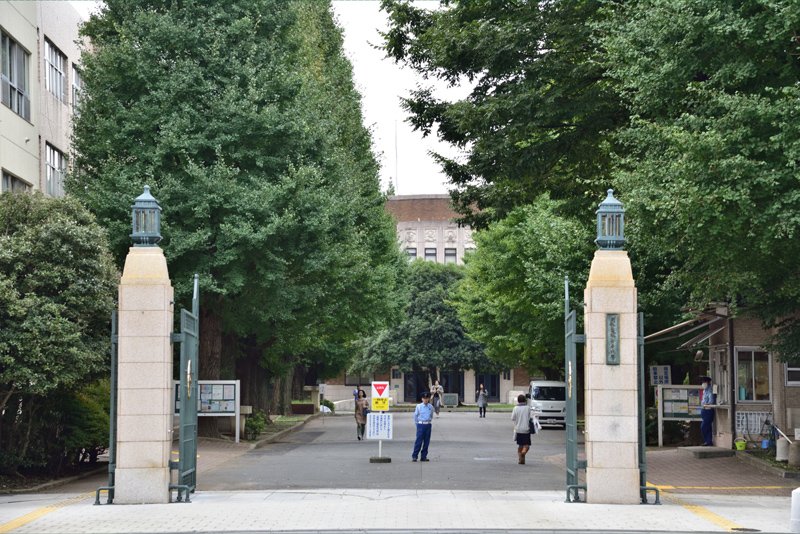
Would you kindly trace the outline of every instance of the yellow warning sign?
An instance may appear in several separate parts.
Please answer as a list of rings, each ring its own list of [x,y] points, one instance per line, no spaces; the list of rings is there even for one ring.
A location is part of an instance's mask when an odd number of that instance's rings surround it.
[[[372,405],[372,411],[388,411],[389,407],[389,399],[387,398],[374,397],[371,399]]]

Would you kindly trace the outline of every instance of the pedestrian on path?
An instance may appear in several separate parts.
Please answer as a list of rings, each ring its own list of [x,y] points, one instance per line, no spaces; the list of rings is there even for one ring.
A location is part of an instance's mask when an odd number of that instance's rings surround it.
[[[441,406],[442,408],[443,402],[444,388],[440,385],[438,380],[435,380],[431,390],[432,398],[432,403],[437,417],[439,417]]]
[[[714,397],[711,382],[711,378],[704,375],[701,379],[703,385],[703,389],[701,403],[701,431],[704,443],[703,446],[713,446],[713,431],[712,431],[715,412],[713,407],[714,403]]]
[[[531,432],[535,431],[535,422],[533,429],[530,425],[531,421],[530,409],[527,403],[527,399],[524,394],[520,394],[517,399],[519,404],[513,408],[511,419],[514,425],[514,438],[518,446],[518,464],[525,464],[525,457],[531,446]]]
[[[479,384],[479,388],[476,392],[476,400],[479,410],[479,417],[485,418],[486,410],[488,403],[488,391],[485,389],[483,384]]]
[[[368,410],[368,402],[366,398],[366,394],[364,390],[358,390],[357,394],[358,396],[355,407],[355,418],[357,426],[357,439],[361,441],[364,437]]]
[[[422,462],[428,462],[428,449],[431,437],[432,421],[434,410],[430,403],[430,394],[424,391],[421,396],[422,402],[416,406],[414,413],[414,421],[416,429],[416,438],[412,455],[412,461],[416,462],[420,454]]]

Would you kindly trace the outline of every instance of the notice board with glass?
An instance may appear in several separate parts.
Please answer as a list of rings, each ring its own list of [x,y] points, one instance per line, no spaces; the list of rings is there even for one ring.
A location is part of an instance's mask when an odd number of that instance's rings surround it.
[[[236,442],[239,442],[240,414],[240,380],[198,380],[199,392],[197,402],[198,416],[234,417]],[[179,416],[180,408],[179,381],[174,381],[174,414]]]
[[[701,413],[702,385],[657,385],[656,390],[656,401],[658,409],[658,430],[659,446],[663,446],[663,421],[673,420],[684,421],[701,421]]]

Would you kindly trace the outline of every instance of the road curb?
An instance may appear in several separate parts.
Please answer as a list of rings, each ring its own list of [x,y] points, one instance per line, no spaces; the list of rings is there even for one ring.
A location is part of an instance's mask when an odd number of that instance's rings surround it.
[[[756,458],[744,451],[736,451],[735,454],[736,458],[743,462],[748,463],[758,468],[763,471],[773,474],[785,479],[796,479],[800,478],[800,473],[779,468],[781,467],[774,466],[758,458]]]
[[[12,494],[33,493],[52,488],[68,484],[72,482],[93,476],[104,472],[108,473],[108,465],[105,465],[92,470],[69,477],[49,481],[32,487],[4,490],[0,490],[0,494]]]
[[[261,448],[266,445],[271,443],[286,435],[298,430],[310,421],[321,416],[320,412],[315,414],[309,416],[309,417],[293,426],[259,440],[252,444],[250,448],[253,449]]]

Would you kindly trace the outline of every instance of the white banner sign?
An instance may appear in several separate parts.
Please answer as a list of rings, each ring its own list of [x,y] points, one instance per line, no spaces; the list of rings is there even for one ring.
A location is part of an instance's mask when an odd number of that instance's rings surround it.
[[[372,412],[367,415],[366,435],[366,439],[379,440],[392,440],[392,435],[393,421],[391,413],[380,413]]]

